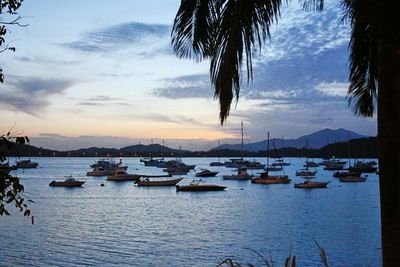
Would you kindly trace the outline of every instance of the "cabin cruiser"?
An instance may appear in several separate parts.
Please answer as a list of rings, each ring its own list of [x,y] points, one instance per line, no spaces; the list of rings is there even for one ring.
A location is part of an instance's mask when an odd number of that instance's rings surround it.
[[[261,173],[260,176],[252,178],[251,181],[252,183],[257,184],[286,184],[291,182],[291,178],[290,180],[287,175],[269,175],[268,171]]]
[[[141,175],[135,174],[130,174],[125,171],[127,170],[121,169],[117,169],[113,175],[111,175],[107,176],[107,180],[110,181],[137,181],[139,178],[140,180]]]
[[[49,183],[49,186],[57,187],[78,187],[82,186],[85,182],[86,181],[80,181],[76,180],[71,176],[65,176],[66,179],[63,181],[57,181],[53,180],[53,181]]]
[[[248,174],[247,169],[246,167],[240,167],[242,168],[238,168],[238,171],[236,175],[224,175],[223,178],[225,180],[249,180],[253,177],[252,176]]]
[[[217,172],[212,171],[205,169],[202,170],[202,171],[195,173],[195,176],[198,177],[212,177],[217,175],[219,173]]]
[[[199,180],[194,180],[188,185],[176,185],[176,191],[188,191],[195,192],[214,191],[221,191],[226,189],[226,186],[217,185],[213,184],[205,184],[201,179]]]
[[[18,161],[16,163],[16,167],[19,168],[25,168],[23,169],[30,168],[37,168],[38,164],[37,162],[31,161],[29,158],[28,160],[24,160]]]

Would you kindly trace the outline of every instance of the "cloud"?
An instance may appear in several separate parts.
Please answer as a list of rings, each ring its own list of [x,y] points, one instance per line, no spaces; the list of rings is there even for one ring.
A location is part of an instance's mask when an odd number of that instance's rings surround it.
[[[19,111],[37,116],[39,111],[44,110],[49,104],[48,98],[55,95],[63,94],[65,90],[72,86],[74,82],[69,80],[57,79],[45,79],[34,77],[25,77],[8,75],[5,83],[0,85],[2,89],[2,94],[0,94],[0,108],[8,110]]]
[[[115,51],[132,47],[143,47],[135,53],[141,55],[145,54],[148,55],[156,53],[164,53],[168,51],[169,41],[170,26],[161,24],[148,24],[136,22],[128,22],[107,27],[87,32],[81,36],[81,39],[77,41],[62,44],[62,46],[81,52],[92,53],[110,53]]]
[[[85,106],[94,106],[113,105],[129,105],[129,104],[125,102],[120,102],[126,100],[125,98],[121,98],[113,97],[102,95],[96,95],[98,96],[93,96],[85,99],[82,101],[78,103],[78,105]],[[72,99],[77,99],[75,98],[74,98]]]
[[[208,75],[204,74],[195,74],[191,75],[187,75],[170,78],[162,80],[164,87],[156,88],[152,90],[151,94],[155,96],[173,99],[194,98],[211,98],[214,92],[211,86]]]
[[[42,64],[61,65],[74,65],[79,63],[79,61],[66,60],[62,60],[52,59],[44,57],[28,56],[15,56],[17,57],[13,57],[17,60],[26,63],[35,63]]]
[[[39,133],[39,137],[45,137],[59,139],[65,139],[69,138],[69,137],[55,133]]]
[[[348,89],[349,85],[348,83],[334,82],[329,83],[323,82],[322,82],[316,86],[315,89],[315,90],[324,94],[328,96],[339,96],[343,97],[347,96]]]
[[[339,88],[335,87],[336,91],[326,91],[324,85],[339,86],[348,81],[348,47],[349,34],[347,26],[340,22],[341,14],[341,8],[335,1],[327,1],[323,12],[305,12],[298,3],[292,1],[289,8],[282,9],[282,16],[277,26],[271,30],[272,40],[262,47],[262,51],[254,61],[253,75],[254,80],[248,85],[244,76],[240,94],[241,99],[254,100],[262,100],[261,106],[291,104],[310,103],[317,101],[344,101],[345,94],[341,94]],[[199,75],[181,76],[164,81],[164,86],[153,89],[153,95],[172,99],[187,98],[212,98],[214,94],[208,74],[197,74]],[[238,105],[242,105],[240,100]]]
[[[215,126],[216,125],[212,124],[205,123],[188,116],[178,115],[173,116],[161,114],[152,113],[154,114],[138,115],[129,115],[125,116],[129,119],[135,118],[134,119],[136,120],[141,119],[146,121],[146,122],[167,123],[176,124],[181,126],[182,125],[194,125],[198,127],[204,126],[205,127],[210,127],[214,128]]]

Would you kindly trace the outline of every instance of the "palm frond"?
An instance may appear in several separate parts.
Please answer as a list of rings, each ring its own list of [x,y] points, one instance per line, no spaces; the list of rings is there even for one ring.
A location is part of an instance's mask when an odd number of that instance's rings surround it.
[[[302,4],[304,10],[307,11],[322,11],[324,6],[324,0],[300,0],[300,1]]]
[[[270,25],[278,18],[280,11],[281,0],[271,0],[267,1],[257,0],[227,0],[217,12],[219,15],[215,40],[215,49],[211,57],[210,72],[210,77],[215,89],[215,97],[219,98],[220,106],[220,114],[221,124],[225,121],[229,113],[234,91],[237,100],[239,96],[241,79],[241,68],[243,61],[243,51],[245,54],[248,80],[252,79],[252,65],[253,49],[257,45],[261,48],[262,43],[270,34]]]
[[[370,0],[343,0],[346,15],[345,19],[349,21],[352,29],[349,47],[350,51],[350,77],[349,75],[350,85],[348,91],[348,102],[356,115],[367,116],[373,116],[376,104],[377,90],[376,80],[378,75],[375,61],[377,57],[377,42],[374,36],[374,24],[371,18],[373,7]]]
[[[213,39],[212,39],[214,28],[214,22],[216,18],[215,9],[215,0],[182,0],[174,21],[172,31],[171,33],[172,45],[175,52],[180,58],[186,57],[187,58],[194,58],[199,61],[204,59],[210,56],[213,46]]]

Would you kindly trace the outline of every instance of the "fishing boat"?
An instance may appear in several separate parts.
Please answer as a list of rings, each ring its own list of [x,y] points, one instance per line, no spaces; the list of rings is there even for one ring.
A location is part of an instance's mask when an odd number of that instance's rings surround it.
[[[365,182],[367,178],[366,177],[356,176],[348,176],[346,177],[339,177],[340,182]]]
[[[176,185],[176,191],[188,191],[195,192],[214,191],[222,191],[226,189],[226,186],[217,185],[213,184],[205,184],[201,179],[199,180],[194,180],[188,185]]]
[[[163,179],[161,180],[156,178],[156,177],[152,177],[157,179],[142,178],[134,182],[138,185],[136,186],[174,186],[180,182],[183,178],[171,179]]]
[[[225,180],[249,180],[253,177],[252,176],[248,174],[247,169],[246,167],[241,167],[238,169],[238,173],[235,175],[224,175],[223,178]]]
[[[29,158],[28,160],[24,160],[18,161],[16,163],[16,167],[19,168],[27,169],[28,168],[37,168],[38,164],[37,162],[31,161]]]
[[[107,180],[110,181],[137,181],[141,176],[137,174],[130,174],[125,171],[127,170],[122,169],[118,169],[120,170],[114,171],[116,172],[112,175],[107,176]]]
[[[305,181],[301,183],[294,184],[294,188],[302,188],[306,189],[321,188],[326,188],[329,183],[330,182],[323,182],[309,181]]]
[[[164,160],[164,158],[156,159],[155,159],[151,157],[149,158],[142,158],[141,157],[140,162],[143,162],[146,167],[156,167],[163,164]]]
[[[127,166],[122,166],[122,160],[121,158],[117,164],[114,159],[110,158],[103,158],[105,159],[101,159],[94,163],[89,166],[94,169],[97,168],[112,169],[119,168],[123,169],[127,169]]]
[[[82,186],[85,182],[86,181],[80,181],[76,180],[71,176],[66,176],[64,181],[57,181],[53,180],[53,181],[49,183],[49,186],[58,187],[78,187]]]
[[[195,174],[196,177],[212,177],[217,175],[218,173],[219,172],[212,171],[205,169],[201,171],[196,173]]]
[[[126,169],[124,168],[114,167],[110,168],[98,167],[97,167],[93,169],[93,170],[86,173],[87,176],[96,176],[94,177],[106,176],[115,174],[118,171],[126,171]]]

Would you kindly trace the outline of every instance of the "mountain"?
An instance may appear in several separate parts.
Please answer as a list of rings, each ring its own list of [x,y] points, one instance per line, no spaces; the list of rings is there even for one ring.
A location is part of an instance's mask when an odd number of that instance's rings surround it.
[[[138,153],[175,153],[179,154],[179,152],[187,152],[174,149],[172,149],[168,147],[157,144],[146,145],[138,144],[139,145],[134,145],[121,148],[120,151],[124,153],[128,152],[129,153],[135,152]]]
[[[313,149],[319,149],[329,144],[337,142],[343,142],[348,141],[349,137],[352,139],[357,139],[366,137],[366,136],[350,131],[341,128],[336,130],[332,129],[325,129],[306,135],[300,137],[296,139],[292,139],[272,138],[270,142],[270,150],[282,148],[295,148],[299,149],[306,146],[306,139],[308,142],[308,148]],[[243,149],[246,151],[258,152],[256,151],[265,151],[267,148],[267,139],[262,141],[253,143],[245,144]],[[241,144],[224,144],[210,150],[219,150],[223,149],[236,150],[241,150]]]

